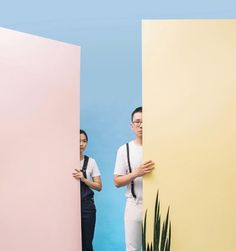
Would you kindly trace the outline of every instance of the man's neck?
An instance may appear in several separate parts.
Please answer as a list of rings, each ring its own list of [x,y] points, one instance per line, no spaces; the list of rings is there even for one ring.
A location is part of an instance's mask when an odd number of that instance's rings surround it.
[[[135,138],[134,142],[138,145],[142,145],[142,137],[139,137]]]

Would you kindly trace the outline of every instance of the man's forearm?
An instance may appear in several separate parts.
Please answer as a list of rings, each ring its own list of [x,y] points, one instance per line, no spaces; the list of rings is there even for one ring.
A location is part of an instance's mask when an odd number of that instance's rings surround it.
[[[133,172],[130,173],[126,175],[115,175],[114,180],[115,186],[118,187],[126,186],[127,185],[136,178],[136,174]]]

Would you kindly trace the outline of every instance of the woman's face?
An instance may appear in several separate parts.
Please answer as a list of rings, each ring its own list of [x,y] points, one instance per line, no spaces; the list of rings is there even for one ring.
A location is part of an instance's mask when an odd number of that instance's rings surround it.
[[[83,133],[81,134],[80,135],[80,153],[83,153],[85,150],[87,145],[87,141],[86,137]]]

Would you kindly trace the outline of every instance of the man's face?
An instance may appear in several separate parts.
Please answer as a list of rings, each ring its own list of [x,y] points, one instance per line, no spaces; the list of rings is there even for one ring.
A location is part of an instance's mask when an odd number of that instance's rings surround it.
[[[138,137],[142,137],[142,112],[138,112],[133,115],[133,119],[131,125],[131,127],[134,132],[137,138]]]

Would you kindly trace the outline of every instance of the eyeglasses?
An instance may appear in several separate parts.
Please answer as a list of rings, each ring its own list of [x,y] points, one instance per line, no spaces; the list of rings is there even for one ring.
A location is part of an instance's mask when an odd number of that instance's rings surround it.
[[[141,120],[136,120],[132,122],[135,126],[139,126],[144,122]]]

